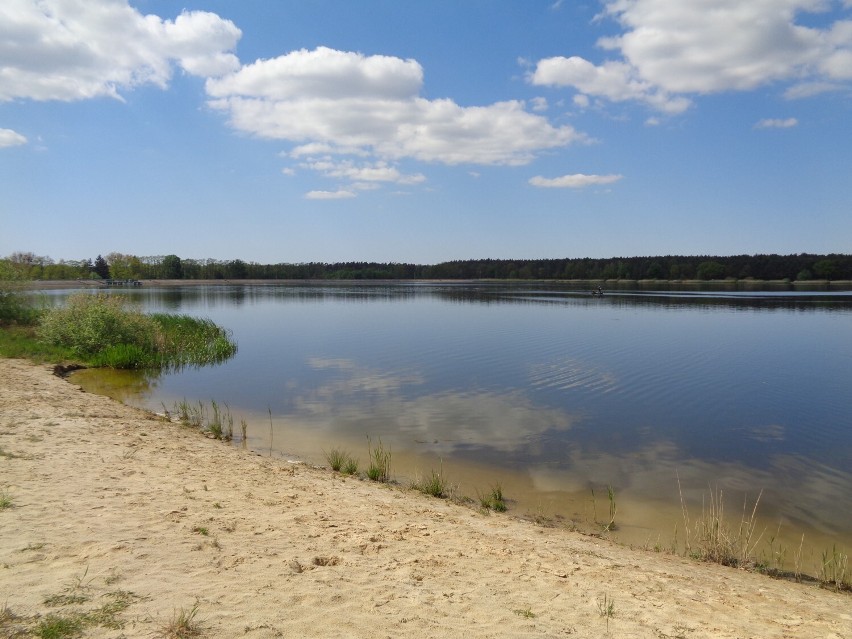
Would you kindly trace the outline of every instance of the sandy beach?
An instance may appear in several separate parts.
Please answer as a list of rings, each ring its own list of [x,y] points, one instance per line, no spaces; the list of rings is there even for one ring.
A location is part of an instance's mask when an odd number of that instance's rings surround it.
[[[852,596],[661,553],[631,549],[556,528],[546,528],[502,514],[487,514],[397,486],[379,485],[288,460],[272,459],[208,438],[194,430],[79,389],[44,366],[0,358],[0,492],[8,506],[0,510],[0,637],[32,637],[41,623],[62,618],[77,620],[81,637],[167,637],[169,624],[195,607],[193,622],[205,637],[621,637],[852,638]]]

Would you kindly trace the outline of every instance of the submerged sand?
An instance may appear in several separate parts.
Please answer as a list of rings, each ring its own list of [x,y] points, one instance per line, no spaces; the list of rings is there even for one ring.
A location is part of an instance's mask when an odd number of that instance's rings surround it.
[[[668,555],[625,548],[605,541],[496,514],[490,515],[400,488],[343,477],[326,470],[262,456],[203,437],[198,432],[100,396],[84,393],[43,366],[0,358],[0,492],[12,505],[0,510],[0,637],[29,636],[45,619],[77,619],[86,637],[162,637],[170,621],[198,605],[194,621],[206,637],[602,637],[852,637],[852,599],[849,595]]]

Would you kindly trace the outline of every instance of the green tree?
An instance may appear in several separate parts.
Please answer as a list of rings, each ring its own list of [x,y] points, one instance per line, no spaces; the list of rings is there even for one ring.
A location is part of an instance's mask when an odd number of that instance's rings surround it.
[[[127,280],[140,278],[142,273],[142,265],[140,260],[137,256],[123,254],[112,252],[106,256],[106,260],[109,265],[109,269],[111,276],[115,279],[120,279]]]
[[[165,279],[182,279],[183,275],[182,265],[180,257],[173,255],[166,255],[163,259],[161,264],[162,272],[162,277]]]
[[[726,270],[724,265],[715,261],[704,261],[699,264],[697,268],[696,274],[699,280],[723,279],[726,275]]]
[[[93,269],[96,274],[102,279],[110,279],[110,271],[109,266],[106,260],[99,254],[95,260]]]
[[[813,272],[820,278],[829,280],[833,278],[837,270],[837,266],[834,260],[830,259],[823,259],[815,263],[813,267]]]

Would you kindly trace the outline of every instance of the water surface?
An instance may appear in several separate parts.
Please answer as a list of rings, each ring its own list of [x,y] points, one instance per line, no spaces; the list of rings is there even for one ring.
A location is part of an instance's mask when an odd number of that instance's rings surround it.
[[[157,410],[181,400],[227,403],[235,417],[248,419],[250,445],[268,455],[295,455],[324,464],[323,451],[337,446],[349,448],[367,466],[367,436],[393,448],[395,476],[406,479],[442,466],[447,477],[471,497],[500,481],[515,512],[587,523],[606,514],[606,485],[615,489],[620,537],[631,542],[667,545],[682,521],[681,498],[696,517],[709,490],[724,490],[735,526],[746,498],[751,503],[762,492],[759,509],[769,533],[797,540],[803,532],[813,547],[852,546],[852,297],[848,292],[618,291],[599,297],[554,286],[412,283],[357,285],[335,283],[326,285],[212,286],[121,291],[151,310],[203,315],[233,330],[240,352],[226,364],[159,375],[84,373],[75,379],[86,385],[107,385],[126,402]]]

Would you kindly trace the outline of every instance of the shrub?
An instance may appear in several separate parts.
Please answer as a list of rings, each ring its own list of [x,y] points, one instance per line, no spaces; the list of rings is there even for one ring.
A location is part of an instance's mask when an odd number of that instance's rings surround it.
[[[76,356],[93,365],[117,368],[170,367],[178,368],[188,365],[201,365],[220,362],[234,356],[237,348],[228,331],[218,326],[209,319],[199,319],[184,315],[146,315],[130,305],[124,297],[102,294],[93,295],[83,293],[70,296],[65,306],[45,311],[36,332],[43,343],[66,348]]]
[[[0,259],[0,324],[32,324],[38,314],[30,306],[22,293],[22,287],[24,279],[19,270],[8,260]]]
[[[129,308],[126,300],[121,297],[102,294],[91,295],[82,293],[70,296],[65,306],[48,310],[42,317],[38,331],[39,336],[48,343],[68,347],[81,356],[89,358],[113,347],[124,345],[136,346],[153,353],[156,330],[156,324],[138,310]]]

